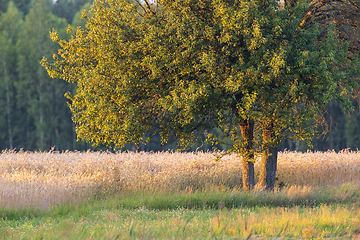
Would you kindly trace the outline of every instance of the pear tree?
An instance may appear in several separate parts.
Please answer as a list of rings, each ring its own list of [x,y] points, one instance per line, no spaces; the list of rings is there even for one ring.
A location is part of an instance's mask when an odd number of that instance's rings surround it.
[[[93,2],[91,16],[85,11],[82,16],[87,20],[86,29],[78,28],[69,40],[61,39],[55,29],[51,33],[51,38],[61,46],[51,63],[44,57],[42,63],[52,78],[60,78],[78,85],[75,94],[67,94],[78,137],[95,145],[104,144],[118,149],[128,142],[140,143],[148,141],[143,137],[150,132],[159,132],[163,142],[178,139],[179,147],[184,148],[196,142],[197,136],[205,134],[209,142],[218,143],[231,137],[233,143],[232,150],[242,157],[243,190],[248,191],[255,186],[254,169],[255,154],[261,153],[261,166],[258,186],[270,190],[274,189],[277,161],[277,147],[281,140],[288,137],[310,140],[315,131],[314,123],[318,114],[326,109],[326,103],[334,99],[340,102],[347,108],[351,107],[350,94],[356,86],[356,75],[351,70],[351,64],[347,62],[347,45],[340,44],[331,24],[326,30],[315,24],[305,28],[301,26],[303,15],[308,6],[306,1],[299,0],[288,6],[272,0],[181,0],[173,1],[161,0],[155,1],[106,0]],[[209,129],[219,128],[224,133],[220,136],[211,135]],[[69,27],[69,35],[73,32]]]

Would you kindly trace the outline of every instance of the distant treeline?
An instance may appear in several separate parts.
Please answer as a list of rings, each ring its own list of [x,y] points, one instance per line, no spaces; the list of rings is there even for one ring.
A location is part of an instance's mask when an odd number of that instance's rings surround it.
[[[57,51],[58,45],[50,40],[49,33],[54,27],[62,39],[72,36],[66,32],[70,24],[74,34],[78,26],[85,27],[86,21],[80,18],[84,9],[90,10],[91,0],[59,0],[55,2],[46,0],[18,0],[12,1],[0,0],[0,149],[49,150],[54,146],[54,150],[80,150],[93,149],[90,144],[76,140],[76,135],[71,117],[71,113],[67,105],[67,99],[63,96],[67,92],[72,92],[76,91],[74,84],[70,84],[60,79],[55,80],[50,78],[44,68],[39,64],[43,56],[52,59],[52,55]],[[340,150],[346,148],[354,150],[360,147],[360,117],[358,105],[354,102],[355,112],[350,115],[345,114],[336,102],[331,102],[328,106],[328,112],[324,116],[328,124],[329,133],[314,138],[313,145],[313,150],[326,150],[331,149]],[[174,149],[176,144],[172,142],[162,146],[158,135],[151,136],[151,141],[145,146],[140,146],[140,150],[152,151]],[[304,142],[282,141],[281,149],[304,150],[309,149]],[[211,145],[199,141],[200,143],[189,150],[206,150],[213,149]],[[217,149],[227,149],[228,145],[218,145]],[[123,149],[134,149],[130,145]],[[216,129],[208,130],[216,133]]]

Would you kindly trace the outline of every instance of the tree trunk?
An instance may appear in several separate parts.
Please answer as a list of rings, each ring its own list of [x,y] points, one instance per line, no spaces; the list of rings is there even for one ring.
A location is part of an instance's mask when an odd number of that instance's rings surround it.
[[[255,185],[254,174],[254,157],[253,150],[254,152],[253,145],[254,123],[252,120],[246,119],[248,120],[243,121],[240,125],[242,139],[243,145],[244,143],[244,148],[242,152],[243,161],[242,170],[243,190],[246,192],[251,190],[254,186]]]
[[[274,138],[273,123],[271,123],[263,132],[263,137],[264,145],[261,154],[261,160],[260,173],[259,182],[257,183],[257,187],[264,189],[268,191],[273,191],[275,183],[277,166],[277,145],[273,142]]]

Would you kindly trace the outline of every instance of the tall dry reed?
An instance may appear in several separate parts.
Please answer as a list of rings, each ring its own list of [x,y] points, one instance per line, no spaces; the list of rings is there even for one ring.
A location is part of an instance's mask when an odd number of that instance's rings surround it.
[[[360,151],[352,151],[344,150],[337,153],[335,151],[319,152],[306,152],[306,153],[287,151],[279,153],[278,166],[278,179],[290,185],[310,186],[317,187],[340,185],[344,183],[360,183]]]
[[[175,152],[141,153],[127,152],[120,153],[98,152],[27,152],[3,151],[0,156],[0,206],[11,207],[17,207],[30,206],[38,208],[47,208],[55,204],[72,203],[84,200],[97,194],[104,195],[116,192],[137,190],[142,191],[162,191],[173,192],[185,190],[195,190],[208,189],[216,187],[241,188],[241,157],[234,155],[226,155],[217,162],[214,153],[181,153]],[[289,185],[312,186],[336,185],[348,182],[360,182],[360,152],[343,151],[339,153],[331,152],[310,152],[306,153],[290,152],[279,152],[278,169],[279,180]],[[254,166],[259,170],[259,158]]]

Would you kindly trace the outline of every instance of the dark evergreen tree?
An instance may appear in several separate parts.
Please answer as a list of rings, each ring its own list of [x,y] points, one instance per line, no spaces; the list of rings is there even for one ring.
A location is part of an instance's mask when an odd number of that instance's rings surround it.
[[[355,111],[350,115],[346,115],[346,120],[345,129],[346,147],[351,149],[352,150],[360,150],[360,108],[358,101],[354,101]]]
[[[90,2],[93,0],[57,0],[52,6],[51,10],[54,15],[63,18],[67,19],[67,23],[71,24],[73,20],[75,15],[84,5],[85,4]]]
[[[87,22],[87,20],[82,18],[82,12],[83,14],[84,10],[88,12],[89,12],[91,7],[91,3],[86,3],[86,4],[82,6],[80,10],[76,13],[72,21],[72,24],[71,24],[74,30],[76,31],[76,28],[80,26],[81,28],[85,29],[85,26]]]
[[[14,3],[16,7],[20,12],[23,17],[28,14],[29,11],[31,6],[31,0],[13,0],[13,4]],[[7,11],[10,0],[0,0],[0,12],[4,13],[5,12]]]
[[[59,29],[59,33],[64,37],[67,26],[66,20],[57,17],[50,13],[47,0],[34,0],[34,6],[26,17],[22,31],[17,46],[19,57],[18,67],[20,79],[20,83],[17,90],[23,94],[18,94],[19,104],[22,108],[26,117],[26,132],[28,136],[28,142],[24,144],[24,148],[33,149],[48,149],[54,145],[58,149],[73,149],[72,142],[68,140],[72,138],[72,126],[70,114],[66,109],[66,102],[63,96],[65,92],[72,89],[68,84],[59,80],[49,81],[49,77],[39,63],[43,55],[49,56],[58,49],[58,45],[53,43],[48,37],[48,33],[53,28]]]
[[[20,114],[16,104],[16,91],[15,87],[18,76],[16,68],[17,61],[16,46],[16,42],[18,38],[22,21],[21,15],[15,6],[13,2],[9,2],[7,11],[0,16],[0,92],[0,120],[0,147],[4,149],[5,148],[13,149],[16,145],[21,137],[16,126],[20,123],[18,118]]]

